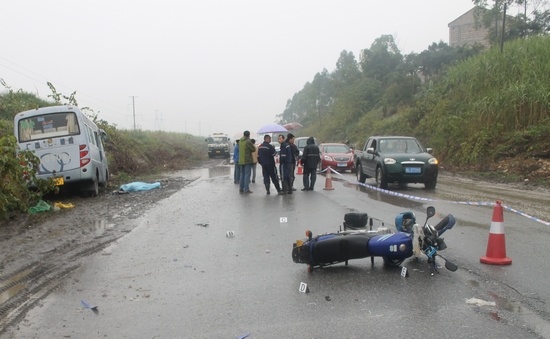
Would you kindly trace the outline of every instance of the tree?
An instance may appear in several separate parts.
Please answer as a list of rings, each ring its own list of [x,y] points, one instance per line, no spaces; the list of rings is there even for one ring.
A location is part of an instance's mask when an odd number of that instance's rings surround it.
[[[359,68],[358,64],[352,52],[348,52],[344,49],[340,54],[337,62],[335,71],[331,74],[336,86],[337,85],[346,85],[351,84],[357,81],[361,78],[361,72]]]
[[[550,6],[548,0],[535,0],[531,1],[525,0],[472,0],[479,10],[476,13],[476,25],[487,28],[489,32],[488,40],[493,44],[497,44],[502,39],[507,41],[519,38],[548,34],[550,31]],[[502,22],[505,10],[506,8],[506,15],[504,32],[502,32]],[[517,14],[514,16],[511,15],[513,8]]]
[[[403,57],[395,43],[392,35],[383,35],[376,39],[371,46],[370,49],[364,49],[361,53],[360,65],[364,76],[370,77],[382,81],[399,68],[403,63]]]
[[[435,76],[441,75],[445,68],[457,62],[477,54],[482,51],[484,47],[481,45],[453,47],[442,41],[438,43],[432,43],[427,50],[422,51],[421,53],[414,57],[412,63],[416,64],[418,68],[417,68],[426,79],[427,80]]]

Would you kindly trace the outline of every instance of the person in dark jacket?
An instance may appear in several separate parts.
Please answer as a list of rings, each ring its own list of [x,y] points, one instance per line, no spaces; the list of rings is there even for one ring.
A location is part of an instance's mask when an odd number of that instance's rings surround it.
[[[290,187],[291,191],[297,191],[294,187],[295,173],[296,166],[300,151],[295,143],[295,136],[291,133],[290,132],[287,136],[287,140],[286,141],[290,144],[291,148],[292,159],[291,161],[290,176],[291,178],[290,183]]]
[[[284,135],[280,134],[278,137],[278,141],[280,145],[279,156],[279,177],[281,181],[282,193],[282,194],[286,194],[288,190],[285,183],[283,174],[284,170],[283,165],[284,161],[286,161],[286,153],[281,150],[286,149],[286,146],[285,139]]]
[[[313,137],[309,137],[307,140],[307,144],[304,148],[301,161],[303,166],[303,186],[302,191],[313,191],[316,180],[316,173],[318,164],[320,160],[320,151],[318,146],[316,145]]]
[[[239,184],[240,182],[240,174],[239,155],[239,148],[238,141],[240,140],[236,140],[235,143],[233,155],[233,160],[235,168],[234,169],[234,184]]]
[[[289,133],[286,140],[281,144],[280,154],[281,172],[283,191],[287,191],[287,194],[292,194],[292,173],[291,175],[292,164],[295,159],[293,149],[291,145],[291,139],[295,139],[293,133]]]
[[[264,180],[264,184],[268,195],[270,194],[270,178],[274,185],[277,190],[278,194],[282,194],[278,179],[276,173],[275,157],[276,152],[275,148],[271,144],[271,135],[264,135],[264,141],[258,148],[258,161],[262,167],[262,172]]]

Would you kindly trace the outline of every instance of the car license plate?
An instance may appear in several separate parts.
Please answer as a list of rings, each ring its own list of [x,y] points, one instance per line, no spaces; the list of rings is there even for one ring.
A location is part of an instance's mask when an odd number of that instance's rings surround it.
[[[64,185],[64,178],[62,177],[58,177],[56,178],[52,178],[53,181],[55,186],[59,186]]]
[[[337,167],[347,167],[347,163],[343,163],[339,162],[341,163],[337,163]]]
[[[406,167],[405,169],[405,173],[413,174],[417,174],[421,173],[421,168],[419,167]]]

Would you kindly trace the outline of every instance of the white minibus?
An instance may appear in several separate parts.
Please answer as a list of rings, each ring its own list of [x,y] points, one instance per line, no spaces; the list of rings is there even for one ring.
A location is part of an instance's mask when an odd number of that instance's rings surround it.
[[[82,192],[90,196],[98,196],[99,187],[108,184],[109,174],[108,164],[103,143],[104,132],[80,110],[73,106],[52,106],[25,111],[17,114],[14,119],[14,133],[17,139],[19,150],[31,150],[40,160],[40,165],[36,176],[43,179],[52,178],[57,186],[75,186]]]

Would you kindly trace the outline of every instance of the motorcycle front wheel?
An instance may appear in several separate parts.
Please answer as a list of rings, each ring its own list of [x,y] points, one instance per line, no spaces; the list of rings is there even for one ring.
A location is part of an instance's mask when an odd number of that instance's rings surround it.
[[[401,265],[404,260],[405,259],[392,259],[384,257],[383,256],[384,265],[392,267],[396,267],[400,265]]]

